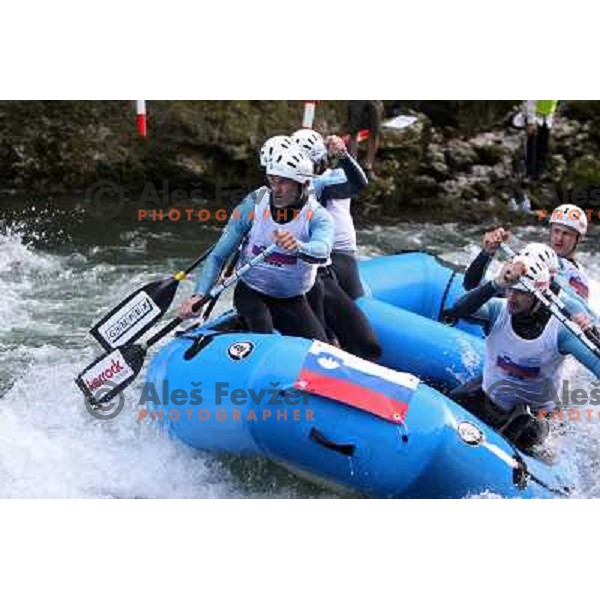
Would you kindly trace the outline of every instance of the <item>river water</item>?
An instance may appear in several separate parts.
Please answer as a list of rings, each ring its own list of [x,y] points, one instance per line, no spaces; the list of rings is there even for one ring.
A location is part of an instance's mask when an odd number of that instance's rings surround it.
[[[73,380],[81,370],[102,352],[87,333],[90,326],[135,288],[180,269],[218,238],[220,226],[189,222],[141,222],[123,217],[103,222],[91,217],[82,201],[64,201],[57,205],[19,200],[2,200],[0,218],[0,498],[81,498],[332,497],[333,493],[302,481],[266,461],[246,458],[220,458],[200,453],[166,437],[151,421],[136,422],[131,405],[117,419],[102,421],[90,417]],[[466,264],[478,253],[478,244],[485,226],[399,224],[368,226],[358,230],[362,258],[409,249],[426,249],[459,264]],[[600,497],[597,475],[600,469],[600,417],[589,422],[574,422],[563,451],[580,497]],[[593,278],[594,308],[600,311],[600,268],[596,251],[598,238],[591,237],[583,246],[580,258]],[[525,241],[545,241],[546,230],[540,225],[515,228],[516,246]],[[594,379],[582,367],[570,362],[566,372],[574,383],[591,383]],[[230,305],[231,293],[221,297],[214,314]],[[184,281],[176,298],[184,298],[194,285]],[[143,372],[128,393],[132,399],[143,383]],[[130,409],[131,419],[122,415]]]

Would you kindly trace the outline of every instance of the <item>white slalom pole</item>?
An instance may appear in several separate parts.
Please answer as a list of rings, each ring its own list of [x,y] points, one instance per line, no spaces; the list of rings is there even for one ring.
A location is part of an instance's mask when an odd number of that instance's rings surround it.
[[[136,100],[136,112],[137,116],[136,120],[137,124],[138,135],[144,139],[147,135],[146,109],[145,100]]]
[[[315,113],[315,109],[317,101],[315,100],[311,100],[309,101],[305,101],[304,108],[304,112],[302,124],[302,127],[308,129],[312,129],[313,127]]]

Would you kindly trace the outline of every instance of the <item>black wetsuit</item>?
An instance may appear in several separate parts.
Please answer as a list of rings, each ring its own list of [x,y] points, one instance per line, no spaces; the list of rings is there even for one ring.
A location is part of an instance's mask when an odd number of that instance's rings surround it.
[[[234,291],[234,304],[239,313],[244,319],[249,329],[256,333],[272,333],[276,328],[281,334],[328,342],[328,337],[321,321],[316,315],[308,301],[306,294],[285,298],[277,298],[261,293],[239,280]],[[270,202],[271,217],[277,224],[284,224],[292,221],[304,205],[304,201],[285,209],[277,208]],[[308,262],[312,262],[311,257],[302,254],[302,259]]]
[[[464,276],[463,286],[465,290],[469,291],[479,286],[484,277],[487,270],[492,260],[493,256],[489,254],[484,250],[482,249],[475,259],[471,263],[467,269]]]
[[[283,335],[295,336],[327,342],[328,338],[321,323],[317,318],[307,300],[305,295],[296,296],[289,298],[274,298],[261,293],[251,288],[240,280],[235,287],[234,298],[234,303],[240,315],[244,315],[244,319],[252,332],[259,333],[271,333],[276,329]]]
[[[307,295],[310,304],[328,332],[330,338],[336,337],[342,348],[355,355],[368,360],[374,361],[380,358],[382,352],[375,333],[363,312],[339,285],[336,275],[332,266],[319,268],[316,284]]]
[[[364,295],[364,290],[360,278],[357,262],[354,253],[333,250],[331,254],[332,267],[337,279],[339,285],[350,298],[354,300]]]
[[[547,159],[548,153],[550,134],[550,127],[545,123],[538,125],[534,133],[527,133],[526,162],[526,174],[533,180],[539,180],[545,167]]]
[[[363,191],[368,185],[368,180],[364,172],[355,160],[349,157],[342,157],[339,161],[339,166],[344,171],[347,181],[326,186],[316,198],[323,207],[327,208],[330,203],[351,198]],[[337,283],[353,301],[364,295],[354,251],[349,248],[347,249],[333,250],[331,254],[332,266],[337,278]]]
[[[486,395],[482,388],[482,378],[477,378],[452,391],[451,398],[492,426],[503,431],[504,435],[510,439],[523,449],[542,443],[549,433],[549,425],[547,420],[538,419],[535,415],[523,413],[517,416],[517,410],[522,411],[519,407],[513,411],[506,411],[494,404]],[[449,320],[467,319],[472,320],[471,316],[488,301],[503,292],[494,282],[489,282],[465,293],[446,314]],[[542,334],[552,315],[547,309],[537,303],[531,312],[521,315],[513,315],[510,320],[513,330],[521,339],[534,340]],[[490,334],[487,322],[484,326],[485,334]]]
[[[362,358],[374,361],[381,357],[381,350],[374,331],[365,316],[353,300],[364,295],[355,258],[353,253],[332,251],[331,255],[332,265],[319,269],[316,282],[312,289],[306,295],[313,310],[329,334],[330,339],[337,338],[342,348]],[[354,159],[345,156],[339,160],[339,165],[344,171],[347,181],[326,186],[317,196],[320,204],[326,207],[328,203],[350,197],[362,191],[368,184],[368,180]]]

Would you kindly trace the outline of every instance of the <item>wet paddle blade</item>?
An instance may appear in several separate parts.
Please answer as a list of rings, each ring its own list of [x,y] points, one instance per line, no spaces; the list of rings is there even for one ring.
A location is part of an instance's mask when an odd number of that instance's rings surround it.
[[[130,295],[91,328],[90,333],[102,346],[107,351],[135,341],[160,319],[169,308],[174,298],[179,282],[206,259],[214,247],[214,244],[207,249],[185,269],[166,279],[149,283]]]
[[[100,357],[79,374],[75,381],[91,405],[96,405],[108,402],[123,392],[137,376],[141,370],[145,354],[144,349],[138,345],[134,345],[114,350]]]
[[[171,278],[167,280],[150,283],[133,293],[113,309],[101,320],[90,329],[90,334],[108,351],[132,342],[138,339],[163,316],[170,306],[176,293],[179,282]]]

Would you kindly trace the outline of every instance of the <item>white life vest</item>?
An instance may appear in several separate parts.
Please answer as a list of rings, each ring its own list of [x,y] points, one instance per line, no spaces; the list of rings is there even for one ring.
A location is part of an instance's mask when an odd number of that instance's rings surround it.
[[[560,273],[575,292],[587,303],[589,299],[589,280],[587,275],[580,266],[576,266],[574,262],[566,258],[559,258],[560,268]]]
[[[519,404],[525,403],[536,409],[551,410],[554,405],[553,399],[561,394],[560,386],[562,366],[565,357],[558,350],[558,333],[560,324],[557,319],[551,318],[539,338],[529,340],[523,339],[514,332],[506,302],[505,302],[486,340],[486,355],[483,379],[483,390],[495,404],[506,410],[510,410]]]
[[[356,233],[350,209],[351,198],[338,200],[328,200],[326,208],[333,218],[335,223],[335,235],[333,247],[333,251],[339,251],[354,252],[357,250],[356,237]]]
[[[357,248],[356,239],[356,233],[350,207],[351,207],[351,198],[346,199],[332,200],[327,200],[324,206],[334,220],[335,228],[335,234],[333,247],[333,251],[356,252]],[[324,172],[322,176],[326,177],[332,171],[329,169]]]
[[[304,294],[314,286],[318,265],[302,261],[297,252],[290,252],[278,247],[274,252],[247,272],[241,278],[249,287],[266,295],[277,298],[288,298]],[[320,207],[316,200],[310,197],[295,218],[284,224],[278,224],[272,218],[270,210],[270,193],[266,193],[256,207],[253,224],[245,240],[239,261],[247,262],[273,243],[275,230],[289,231],[299,242],[308,242],[310,237],[309,224],[315,213]]]

